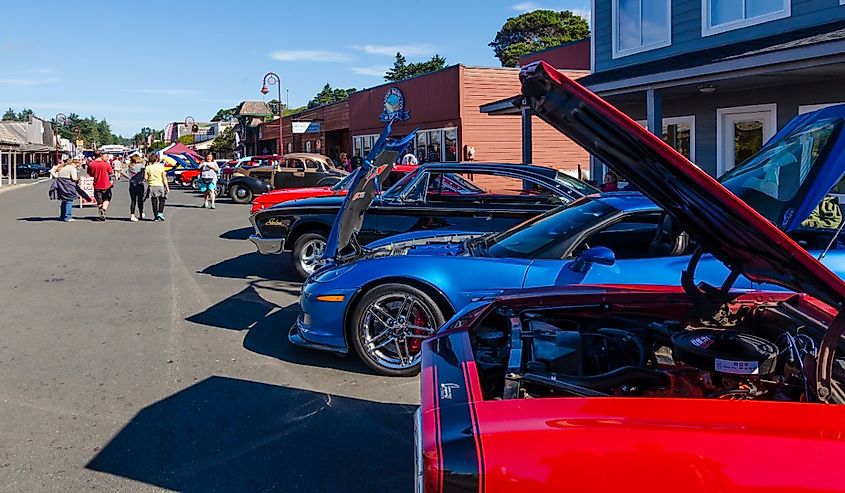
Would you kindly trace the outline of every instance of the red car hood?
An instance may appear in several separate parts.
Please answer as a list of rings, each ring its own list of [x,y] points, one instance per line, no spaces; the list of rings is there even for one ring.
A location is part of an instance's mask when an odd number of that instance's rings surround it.
[[[706,250],[726,264],[731,270],[740,272],[755,282],[776,284],[797,292],[807,293],[841,309],[845,300],[845,283],[772,224],[702,170],[693,164],[660,139],[601,98],[542,61],[523,67],[521,72],[523,99],[538,116],[573,140],[630,181],[654,202],[670,214]]]
[[[268,192],[261,195],[256,199],[265,201],[276,202],[285,200],[289,197],[303,197],[330,192],[332,187],[304,187],[302,188],[292,188]]]

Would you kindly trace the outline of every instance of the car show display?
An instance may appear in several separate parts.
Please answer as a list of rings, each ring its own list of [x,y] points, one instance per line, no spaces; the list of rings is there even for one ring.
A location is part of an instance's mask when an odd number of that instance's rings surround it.
[[[328,157],[320,154],[294,153],[280,157],[265,159],[260,165],[235,167],[231,176],[225,177],[224,184],[231,199],[236,203],[245,204],[252,202],[255,196],[268,192],[272,190],[316,186],[331,186],[338,183],[347,173],[336,168]]]

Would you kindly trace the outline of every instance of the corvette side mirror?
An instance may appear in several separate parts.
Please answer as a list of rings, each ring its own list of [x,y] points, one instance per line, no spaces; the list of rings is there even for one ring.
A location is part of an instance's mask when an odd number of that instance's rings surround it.
[[[611,249],[601,246],[597,246],[588,249],[577,257],[574,261],[569,264],[570,270],[580,273],[586,273],[594,263],[595,264],[607,266],[611,266],[615,264],[615,254]]]

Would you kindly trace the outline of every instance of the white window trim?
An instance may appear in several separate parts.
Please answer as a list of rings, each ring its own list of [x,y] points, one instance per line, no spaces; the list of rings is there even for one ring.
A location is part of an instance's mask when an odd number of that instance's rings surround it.
[[[748,113],[753,113],[770,112],[772,120],[772,128],[769,135],[763,135],[763,145],[778,131],[777,116],[777,103],[766,104],[721,108],[717,108],[716,151],[717,162],[716,173],[717,178],[726,172],[725,168],[724,129],[724,117],[728,115]]]
[[[791,16],[791,6],[792,0],[782,0],[784,4],[784,9],[780,11],[768,14],[721,24],[717,26],[711,26],[710,17],[710,10],[711,0],[702,0],[702,37],[710,36],[763,23],[779,19],[786,18]],[[845,2],[845,0],[840,0],[840,2]]]
[[[690,156],[689,160],[694,163],[696,158],[696,138],[695,115],[685,115],[687,116],[669,117],[662,118],[662,128],[670,125],[687,124],[690,128]],[[639,120],[636,122],[643,127],[647,127],[647,122],[644,120]]]
[[[634,48],[624,49],[619,49],[619,27],[618,4],[619,0],[611,0],[612,16],[612,58],[615,59],[664,47],[671,46],[672,34],[672,17],[671,0],[665,0],[666,3],[668,24],[667,29],[667,39],[662,41]],[[658,1],[656,0],[642,0],[645,1]]]
[[[837,105],[842,104],[842,102],[835,102],[833,103],[823,103],[817,104],[799,105],[798,110],[799,115],[808,113],[829,107]],[[845,0],[840,0],[844,4],[845,4]]]

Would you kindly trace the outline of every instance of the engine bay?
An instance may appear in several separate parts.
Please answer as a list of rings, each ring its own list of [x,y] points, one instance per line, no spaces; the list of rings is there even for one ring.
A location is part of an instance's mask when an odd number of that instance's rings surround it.
[[[469,334],[485,399],[511,399],[580,396],[623,396],[769,400],[801,402],[817,400],[813,372],[825,327],[817,326],[783,303],[759,307],[744,306],[734,313],[729,324],[708,324],[699,320],[667,319],[608,311],[604,316],[579,316],[570,310],[543,309],[514,312],[505,308],[496,309]],[[831,402],[844,403],[845,399],[840,383],[845,372],[842,360],[835,358]]]

